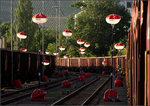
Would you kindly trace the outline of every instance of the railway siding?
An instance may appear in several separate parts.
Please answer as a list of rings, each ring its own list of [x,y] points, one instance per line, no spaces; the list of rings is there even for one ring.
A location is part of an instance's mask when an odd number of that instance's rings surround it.
[[[52,104],[53,105],[80,105],[82,104],[89,99],[90,96],[94,94],[93,93],[97,90],[98,87],[104,85],[105,82],[106,84],[109,78],[110,80],[110,77],[98,77],[98,78],[83,86],[70,94],[59,100]]]

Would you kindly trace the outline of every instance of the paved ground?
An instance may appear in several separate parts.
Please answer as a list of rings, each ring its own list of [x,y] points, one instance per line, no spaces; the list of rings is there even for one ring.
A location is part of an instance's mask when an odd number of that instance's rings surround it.
[[[128,105],[128,101],[127,94],[126,86],[125,79],[123,79],[123,87],[114,87],[113,85],[113,89],[115,89],[118,93],[118,99],[120,99],[116,102],[104,102],[104,101],[102,98],[99,102],[99,105]]]
[[[46,101],[33,101],[29,100],[32,98],[30,97],[28,97],[18,101],[10,104],[10,105],[23,106],[28,106],[32,105],[30,106],[34,105],[32,106],[41,105],[49,105],[53,103],[57,100],[65,96],[69,93],[68,91],[71,91],[69,92],[76,90],[78,88],[94,79],[95,79],[95,75],[92,75],[92,77],[88,78],[85,79],[85,82],[79,82],[78,80],[72,81],[72,88],[61,88],[61,86],[59,86],[55,88],[48,90],[46,96]]]

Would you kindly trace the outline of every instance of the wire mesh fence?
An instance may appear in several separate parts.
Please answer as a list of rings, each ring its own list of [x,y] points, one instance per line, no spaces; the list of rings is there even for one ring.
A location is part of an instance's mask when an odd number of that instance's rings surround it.
[[[47,23],[44,24],[45,28],[56,29],[56,23],[59,28],[60,25],[60,29],[61,31],[65,29],[65,26],[67,18],[69,15],[73,15],[79,12],[79,9],[71,7],[70,5],[75,2],[79,1],[83,1],[81,0],[30,0],[32,3],[33,10],[33,14],[41,13],[45,14],[48,18],[48,19]],[[11,19],[11,0],[0,0],[0,22],[4,21],[7,22],[5,21],[10,21]],[[17,9],[18,1],[18,0],[12,0],[13,6],[13,16],[14,18],[14,14],[16,7]]]

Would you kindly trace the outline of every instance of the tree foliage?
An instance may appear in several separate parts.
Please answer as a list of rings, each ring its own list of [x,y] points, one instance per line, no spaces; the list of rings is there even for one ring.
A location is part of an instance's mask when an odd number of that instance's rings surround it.
[[[19,47],[19,45],[23,47],[27,48],[28,51],[36,50],[32,48],[37,48],[35,47],[30,46],[32,45],[34,46],[35,45],[34,42],[37,41],[36,38],[38,36],[34,35],[37,34],[38,26],[38,25],[32,22],[32,18],[33,14],[32,13],[33,11],[32,4],[30,0],[18,0],[18,5],[16,10],[15,11],[15,18],[14,27],[15,31],[14,35],[14,39],[15,45],[14,46],[17,50]],[[27,35],[27,39],[20,41],[16,36],[16,34],[19,32],[25,32]]]
[[[93,55],[100,56],[109,55],[109,51],[112,49],[110,47],[116,43],[117,43],[120,41],[125,41],[122,43],[126,43],[127,35],[127,30],[129,27],[130,14],[128,12],[125,8],[125,7],[119,5],[115,2],[114,1],[102,0],[103,1],[97,0],[91,0],[83,2],[78,2],[74,4],[71,5],[74,7],[81,8],[81,12],[77,13],[74,19],[72,15],[68,18],[67,25],[66,27],[71,30],[72,30],[73,34],[72,40],[76,40],[75,41],[80,38],[84,39],[84,40],[89,42],[92,45],[87,49],[92,52],[90,53]],[[113,14],[111,13],[120,15],[122,19],[121,20],[116,26],[115,24],[113,39],[113,43],[112,40],[112,34],[111,25],[110,25],[105,21],[106,15]],[[73,23],[74,21],[74,25]]]
[[[0,24],[1,36],[3,36],[9,31],[10,27],[10,22],[2,22],[1,26]]]
[[[2,22],[0,26],[0,31],[2,32],[0,32],[2,37],[4,37],[4,35],[7,39],[7,40],[6,43],[7,41],[7,46],[8,46],[12,45],[10,43],[11,39],[10,32],[10,27],[11,23],[9,22]]]
[[[32,10],[33,12],[32,4],[30,0],[18,0],[18,5],[15,11],[14,15],[15,17],[13,25],[13,41],[14,45],[13,46],[15,50],[17,50],[22,47],[25,48],[30,52],[37,52],[38,50],[39,44],[38,37],[40,34],[40,46],[42,46],[42,36],[44,36],[45,37],[44,42],[44,49],[47,49],[49,43],[55,43],[56,37],[55,38],[56,32],[56,31],[52,29],[46,29],[42,27],[40,33],[39,32],[39,26],[36,24],[32,22],[32,17],[33,15]],[[10,48],[11,38],[11,33],[10,35],[11,29],[11,23],[9,22],[2,22],[0,26],[1,31],[1,35],[6,37],[7,39],[7,48]],[[25,32],[27,34],[27,38],[25,40],[21,40],[18,38],[17,37],[17,33],[20,32]]]
[[[61,32],[60,33],[60,43],[58,39],[57,42],[57,51],[59,51],[59,45],[67,47],[65,51],[59,53],[61,57],[65,54],[67,54],[71,57],[78,57],[80,56],[85,57],[89,57],[102,56],[111,55],[111,51],[113,47],[114,44],[119,42],[121,41],[125,44],[127,40],[127,36],[129,25],[130,18],[130,14],[128,12],[124,7],[117,4],[117,0],[112,1],[108,0],[86,0],[83,2],[76,2],[70,6],[74,7],[82,9],[81,10],[81,11],[75,14],[68,17],[66,25],[66,29],[71,30],[73,34],[72,36],[67,39],[63,36]],[[32,4],[30,0],[18,0],[18,5],[16,10],[15,11],[15,20],[13,24],[13,35],[14,45],[15,49],[19,49],[19,47],[24,47],[28,49],[28,51],[33,52],[37,52],[38,50],[38,38],[39,34],[45,36],[44,42],[44,46],[45,50],[49,50],[52,55],[55,50],[56,52],[56,33],[59,33],[55,31],[55,30],[42,28],[40,32],[40,34],[38,29],[38,25],[32,22],[33,11]],[[114,27],[113,42],[112,39],[112,32],[111,25],[107,23],[106,23],[105,19],[108,14],[117,14],[121,16],[121,21]],[[10,40],[11,36],[10,31],[10,22],[3,22],[0,26],[1,31],[1,35],[7,37],[7,45],[10,46]],[[80,38],[90,43],[92,45],[86,49],[84,56],[80,54],[79,51],[80,46],[78,45],[76,41]],[[27,33],[27,39],[23,40],[20,41],[16,36],[17,32],[23,32]],[[117,50],[114,50],[114,55],[117,55]],[[122,54],[125,54],[125,48],[122,52]],[[40,45],[42,45],[42,38],[40,41]]]

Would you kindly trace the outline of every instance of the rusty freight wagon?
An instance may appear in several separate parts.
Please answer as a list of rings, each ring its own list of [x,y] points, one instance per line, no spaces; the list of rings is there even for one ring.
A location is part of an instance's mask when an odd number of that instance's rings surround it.
[[[150,1],[148,0],[134,0],[133,4],[132,5],[132,18],[130,27],[130,31],[128,36],[127,49],[127,60],[126,75],[126,79],[129,98],[129,103],[132,105],[150,105],[150,53],[149,55],[150,49]]]
[[[112,66],[112,59],[109,55],[108,57],[82,57],[70,58],[64,59],[66,58],[57,58],[56,61],[56,66],[59,67],[65,67],[74,68],[78,68],[82,67],[84,69],[88,69],[93,70],[93,72],[97,70],[100,72],[103,70],[100,70],[104,68],[101,68],[105,66],[102,65],[102,61],[105,61],[103,60],[107,61],[107,67],[111,68]],[[113,56],[113,60],[114,68],[117,69],[120,62],[121,69],[124,74],[125,70],[125,65],[126,59],[125,61],[125,56]]]
[[[1,55],[1,86],[10,86],[11,84],[12,78],[13,80],[18,79],[22,80],[21,81],[21,82],[37,80],[38,78],[38,53],[24,52],[16,51],[12,51],[4,49],[0,49]],[[53,70],[55,70],[55,56],[43,54],[40,54],[41,59],[42,57],[49,61],[50,63],[51,64],[47,66],[43,69],[46,71],[44,71],[47,76],[50,76]],[[12,61],[12,54],[13,56],[13,61]],[[12,66],[12,62],[13,62],[13,64]],[[40,69],[42,67],[41,65]]]

